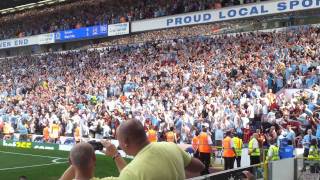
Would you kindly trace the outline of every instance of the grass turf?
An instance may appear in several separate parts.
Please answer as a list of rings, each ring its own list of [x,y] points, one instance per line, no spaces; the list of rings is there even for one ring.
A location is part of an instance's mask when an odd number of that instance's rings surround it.
[[[57,180],[67,168],[69,166],[67,157],[68,159],[69,152],[61,151],[26,149],[8,147],[4,147],[0,146],[0,180],[18,180],[18,177],[24,175],[30,180]],[[97,155],[97,160],[96,165],[95,176],[99,177],[118,176],[118,171],[112,159],[108,157],[101,155]],[[57,164],[53,163],[53,160],[60,163]],[[25,167],[27,166],[33,166],[31,167]]]

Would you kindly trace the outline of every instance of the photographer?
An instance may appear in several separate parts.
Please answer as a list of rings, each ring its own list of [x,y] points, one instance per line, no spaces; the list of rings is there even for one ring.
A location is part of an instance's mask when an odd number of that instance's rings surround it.
[[[120,172],[119,179],[124,180],[137,180],[150,179],[157,180],[168,179],[166,180],[175,179],[185,179],[185,173],[190,174],[195,174],[200,175],[200,173],[204,168],[204,166],[198,159],[192,158],[175,144],[166,142],[152,143],[149,142],[143,127],[142,123],[136,120],[128,120],[120,125],[120,126],[117,130],[117,139],[118,139],[120,148],[128,155],[135,157],[127,166],[117,151],[114,145],[107,141],[102,141],[102,143],[106,149],[105,154],[113,158]],[[154,167],[161,167],[161,171],[160,169]]]
[[[204,165],[199,160],[192,158],[175,144],[166,142],[156,143],[150,143],[147,137],[142,124],[136,120],[128,120],[120,125],[120,126],[117,130],[117,138],[119,141],[120,148],[127,154],[135,157],[128,165],[118,152],[115,146],[106,140],[100,141],[105,148],[104,153],[114,159],[120,173],[119,177],[114,179],[129,180],[150,180],[148,179],[158,180],[167,179],[165,180],[181,179],[181,180],[186,178],[185,174],[200,175],[200,172],[204,169]],[[95,158],[93,147],[87,143],[81,143],[74,146],[70,153],[70,160],[71,166],[66,171],[61,178],[61,180],[78,179],[89,179],[93,177]],[[160,170],[155,167],[161,167],[161,170]],[[111,179],[113,178],[105,178],[105,180]]]

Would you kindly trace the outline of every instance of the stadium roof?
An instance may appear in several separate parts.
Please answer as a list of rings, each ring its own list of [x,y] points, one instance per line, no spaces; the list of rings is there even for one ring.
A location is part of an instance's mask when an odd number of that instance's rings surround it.
[[[0,0],[0,14],[14,13],[15,12],[23,10],[30,9],[36,7],[43,7],[41,6],[56,4],[61,2],[70,1],[68,0]]]

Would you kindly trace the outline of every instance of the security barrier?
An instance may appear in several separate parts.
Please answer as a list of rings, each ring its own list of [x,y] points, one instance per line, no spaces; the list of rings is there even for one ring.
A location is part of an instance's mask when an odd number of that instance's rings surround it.
[[[256,179],[264,179],[263,176],[265,170],[267,170],[268,169],[264,168],[264,164],[262,163],[263,164],[259,164],[246,167],[242,168],[238,168],[224,171],[219,172],[206,175],[198,177],[187,179],[190,180],[236,180],[244,178],[242,171],[247,171],[251,172]]]

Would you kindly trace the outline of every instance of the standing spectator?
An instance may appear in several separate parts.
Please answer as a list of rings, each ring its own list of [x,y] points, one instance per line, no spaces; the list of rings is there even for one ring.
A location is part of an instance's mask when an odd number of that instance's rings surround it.
[[[310,145],[309,153],[308,156],[308,160],[314,161],[316,163],[313,163],[310,167],[310,171],[313,173],[319,173],[320,169],[319,171],[320,166],[319,168],[320,165],[318,161],[320,160],[320,153],[318,148],[317,141],[316,139],[312,139]]]
[[[18,129],[20,136],[19,140],[22,141],[27,141],[27,139],[28,131],[26,127],[26,123],[24,122],[20,122],[18,125]]]
[[[45,142],[48,142],[50,137],[50,134],[48,126],[46,126],[43,128],[43,132],[42,135],[43,133],[43,138]]]
[[[197,158],[199,158],[199,137],[198,137],[200,133],[198,132],[200,131],[196,130],[195,134],[192,140],[192,145],[194,153],[194,157]]]
[[[240,166],[241,168],[241,158],[242,154],[243,142],[241,138],[240,140],[240,138],[237,134],[232,138],[234,146],[236,153],[236,161],[238,169]]]
[[[157,136],[157,132],[153,129],[155,128],[150,128],[147,133],[148,138],[150,142],[157,142],[157,138],[158,140]]]
[[[266,159],[268,161],[275,161],[280,159],[279,156],[279,148],[276,143],[276,141],[271,141],[270,143],[270,147],[269,147]]]
[[[80,137],[81,139],[80,132],[80,126],[77,124],[75,124],[74,134],[75,142],[78,143],[80,142]]]
[[[258,134],[258,138],[259,148],[262,149],[263,149],[266,139],[264,133],[261,132],[261,129],[256,129],[256,133]]]
[[[169,130],[166,134],[166,140],[167,142],[171,142],[176,143],[177,142],[176,133],[174,133],[174,127],[170,127],[170,132]]]
[[[223,141],[223,150],[224,166],[224,170],[233,169],[234,167],[234,163],[236,155],[236,153],[233,141],[231,136],[231,132],[229,131],[227,131],[226,134],[226,136]]]
[[[52,141],[55,143],[57,143],[59,136],[59,130],[60,128],[56,121],[54,121],[53,124],[52,124],[50,129]]]
[[[224,136],[223,130],[222,130],[220,125],[218,125],[217,128],[216,127],[214,134],[215,132],[215,145],[219,147],[223,146],[222,145],[223,136]]]
[[[289,123],[286,128],[287,136],[288,140],[291,140],[289,141],[294,142],[295,141],[296,135],[294,131],[293,131],[291,126]],[[293,145],[295,146],[294,143]]]
[[[255,132],[252,136],[250,141],[249,142],[248,147],[250,159],[250,165],[252,165],[259,164],[260,162],[260,151],[259,144],[257,138],[258,140],[258,134],[256,133]]]
[[[66,136],[71,137],[73,136],[72,132],[73,134],[73,128],[74,130],[73,124],[71,120],[68,120],[68,122],[66,128]]]
[[[212,142],[211,138],[208,134],[207,132],[207,128],[205,127],[203,127],[201,132],[198,137],[199,139],[199,158],[204,165],[205,165],[205,169],[201,172],[201,175],[209,174],[209,169],[211,162],[211,148]]]
[[[318,119],[312,118],[312,119],[316,126],[316,135],[318,143],[318,146],[320,146],[320,142],[319,144],[320,140],[320,120]]]
[[[303,157],[306,157],[304,158],[308,157],[309,153],[310,146],[312,139],[316,139],[316,137],[312,135],[312,129],[308,129],[307,132],[307,133],[303,138],[303,142],[302,142],[304,150]]]

